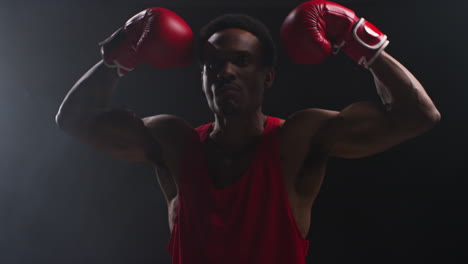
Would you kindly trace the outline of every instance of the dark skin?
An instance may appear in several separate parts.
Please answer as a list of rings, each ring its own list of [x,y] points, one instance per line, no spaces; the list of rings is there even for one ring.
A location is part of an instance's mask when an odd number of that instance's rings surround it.
[[[211,36],[204,50],[206,56],[201,75],[203,89],[215,120],[207,142],[207,151],[203,153],[196,131],[181,118],[169,115],[158,115],[141,119],[131,112],[109,108],[109,99],[118,82],[118,78],[114,70],[107,68],[100,62],[86,73],[75,85],[66,97],[57,115],[57,124],[70,134],[117,158],[137,162],[146,162],[155,168],[161,187],[167,200],[169,213],[169,226],[171,230],[177,206],[177,190],[179,175],[180,158],[185,146],[189,144],[207,158],[210,176],[216,188],[225,188],[237,182],[250,165],[256,144],[263,131],[266,118],[261,109],[264,91],[272,85],[275,73],[273,68],[262,64],[262,51],[258,39],[249,32],[239,29],[226,29]],[[303,237],[308,234],[310,222],[310,212],[323,180],[328,157],[355,158],[366,157],[386,150],[431,128],[440,118],[440,114],[420,83],[406,68],[384,51],[370,67],[379,94],[383,103],[357,102],[340,111],[317,109],[306,109],[293,114],[281,122],[279,143],[284,181],[295,220]]]

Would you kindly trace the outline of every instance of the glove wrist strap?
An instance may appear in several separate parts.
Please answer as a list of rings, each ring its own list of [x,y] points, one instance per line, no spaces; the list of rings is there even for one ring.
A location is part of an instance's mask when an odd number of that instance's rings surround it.
[[[100,52],[104,63],[108,68],[117,68],[117,74],[121,77],[128,73],[129,71],[133,70],[138,63],[136,57],[136,51],[130,40],[128,38],[123,28],[121,28],[115,32],[108,38],[99,44],[101,47]]]
[[[368,69],[369,67],[379,55],[388,45],[389,41],[386,35],[384,34],[373,25],[365,20],[364,18],[360,18],[354,25],[350,33],[347,37],[338,44],[333,45],[333,53],[336,54],[342,49],[344,53],[350,57],[360,65]]]

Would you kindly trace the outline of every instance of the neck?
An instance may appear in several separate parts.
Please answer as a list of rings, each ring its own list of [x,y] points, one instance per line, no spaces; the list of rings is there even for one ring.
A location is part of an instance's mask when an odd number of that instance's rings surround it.
[[[257,139],[263,132],[266,121],[266,116],[259,110],[254,113],[234,115],[232,116],[222,116],[215,114],[215,121],[212,130],[209,135],[209,138],[219,147],[228,152],[235,153],[243,150],[258,140]]]

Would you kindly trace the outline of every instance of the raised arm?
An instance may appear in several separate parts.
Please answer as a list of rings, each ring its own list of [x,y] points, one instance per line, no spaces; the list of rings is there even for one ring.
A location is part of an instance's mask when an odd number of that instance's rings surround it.
[[[327,134],[331,137],[327,139],[329,155],[348,158],[359,158],[381,152],[428,130],[440,120],[440,114],[418,80],[402,65],[386,52],[382,52],[371,66],[370,70],[373,74],[377,90],[383,104],[379,104],[368,102],[360,102],[352,104],[338,113],[329,120],[327,125],[323,126],[323,134]]]
[[[141,62],[146,62],[155,67],[164,68],[183,66],[189,63],[191,59],[192,32],[189,26],[176,14],[166,9],[160,8],[149,8],[139,13],[130,19],[123,28],[118,30],[102,44],[101,52],[104,59],[99,62],[80,78],[66,96],[56,116],[56,121],[59,127],[71,135],[90,144],[103,151],[117,158],[135,162],[148,161],[161,165],[163,161],[162,150],[159,135],[173,134],[161,130],[178,129],[189,126],[180,119],[172,116],[164,115],[142,119],[130,110],[110,108],[110,99],[118,83],[119,78],[133,69]]]
[[[320,145],[324,155],[348,158],[356,158],[363,157],[383,151],[420,134],[432,127],[440,118],[440,114],[418,80],[402,65],[384,51],[389,42],[384,34],[373,25],[362,18],[357,17],[353,11],[335,3],[323,0],[311,0],[300,5],[290,13],[284,22],[281,31],[281,38],[288,54],[292,61],[305,64],[318,64],[334,53],[341,51],[362,66],[369,69],[374,77],[377,89],[383,104],[368,102],[360,102],[352,104],[340,112],[315,109],[307,109],[295,114],[291,118],[292,122],[303,128],[301,133],[307,133],[311,145]]]

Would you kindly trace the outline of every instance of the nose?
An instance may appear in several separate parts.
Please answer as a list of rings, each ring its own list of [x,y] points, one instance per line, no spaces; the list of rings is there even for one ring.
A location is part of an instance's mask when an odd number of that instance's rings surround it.
[[[217,76],[218,79],[224,81],[231,81],[236,79],[235,70],[235,65],[233,65],[230,61],[226,61],[220,68],[218,73]]]

